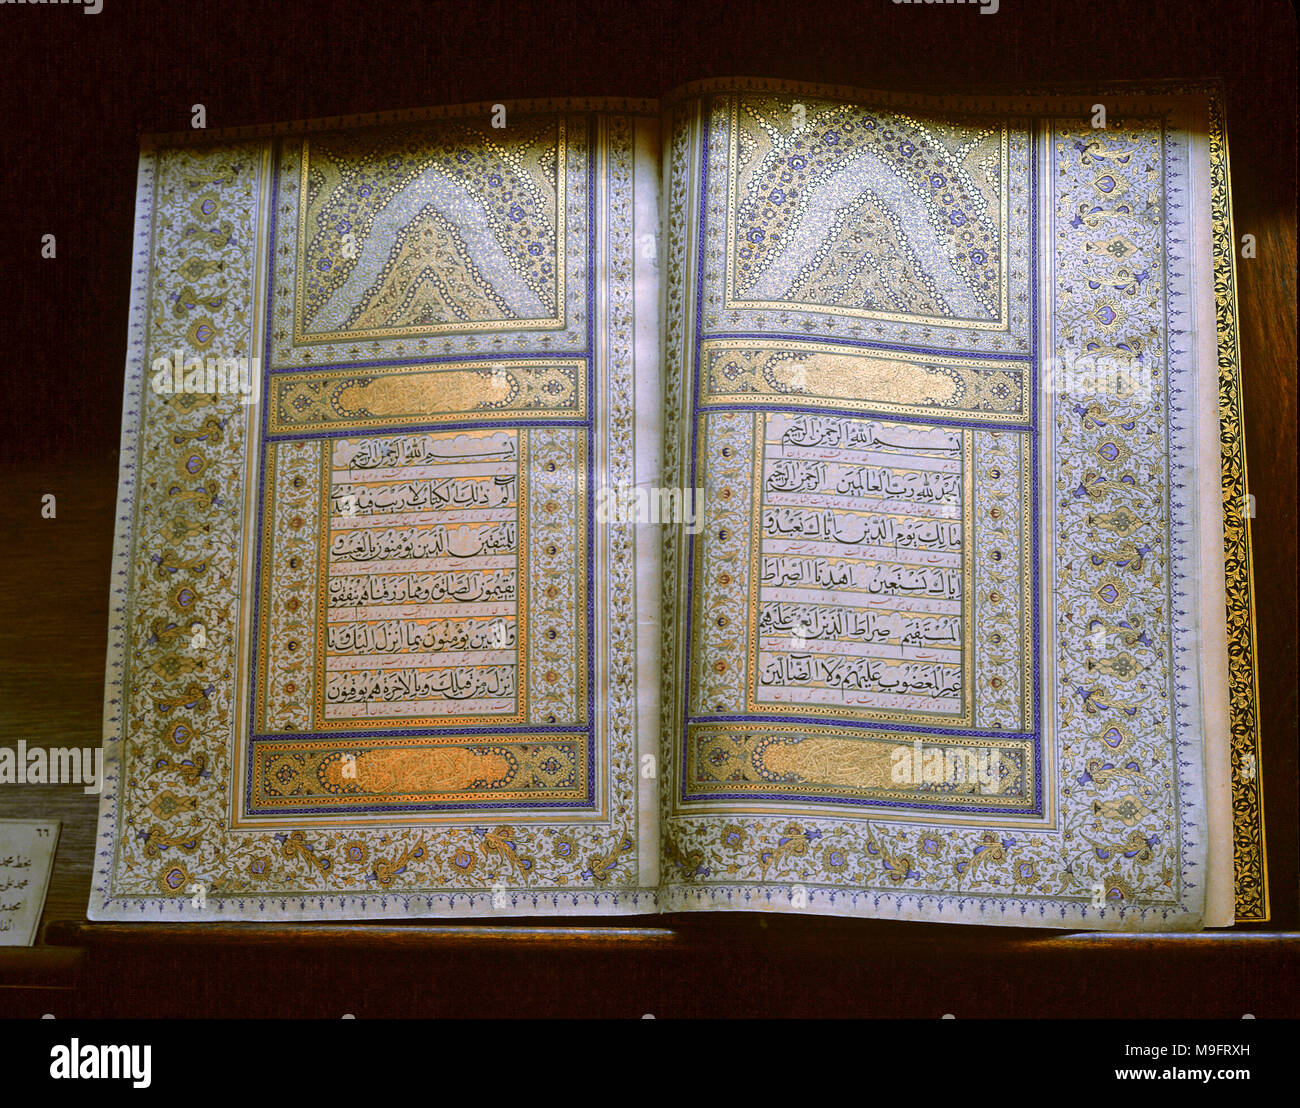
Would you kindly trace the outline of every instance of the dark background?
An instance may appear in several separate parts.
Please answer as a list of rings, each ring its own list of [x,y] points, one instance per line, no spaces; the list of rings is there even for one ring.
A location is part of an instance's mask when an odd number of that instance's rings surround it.
[[[98,745],[139,134],[189,129],[191,104],[205,104],[209,129],[450,103],[557,96],[660,96],[679,83],[714,76],[763,76],[872,87],[958,87],[1177,78],[1224,81],[1237,235],[1255,234],[1259,257],[1238,262],[1247,455],[1258,512],[1254,527],[1261,722],[1273,930],[1297,929],[1296,466],[1296,17],[1288,2],[1004,1],[995,16],[964,5],[659,2],[614,6],[555,3],[147,3],[107,0],[98,16],[74,7],[0,6],[0,708],[0,742]],[[477,982],[471,992],[441,990],[439,1003],[498,1014],[526,1002],[553,1014],[573,963],[612,1004],[658,986],[661,1003],[696,1012],[844,1010],[925,1014],[980,1002],[987,1014],[1229,1014],[1234,1005],[1295,1011],[1295,945],[1229,948],[1210,939],[1054,939],[997,929],[712,918],[627,937],[544,939],[544,950],[502,938],[485,945],[451,934],[346,940],[317,928],[315,945],[271,935],[259,963],[255,941],[210,932],[205,944],[245,943],[224,971],[186,977],[180,954],[163,958],[157,935],[110,939],[102,958],[46,945],[35,962],[0,956],[0,1014],[20,994],[45,1007],[47,987],[89,1012],[133,1000],[135,1011],[231,1009],[233,980],[256,981],[267,964],[311,969],[327,954],[349,984],[390,1008],[412,963],[439,966],[449,957]],[[85,915],[96,807],[76,790],[30,788],[0,797],[0,815],[60,814],[65,823],[46,915],[47,939]],[[248,984],[237,1003],[260,1014],[286,1014],[281,1003]],[[900,990],[891,971],[919,959],[927,968]],[[58,495],[58,519],[40,519],[40,496]],[[40,259],[41,235],[57,235],[57,260]],[[540,967],[533,985],[521,985],[517,963]],[[387,961],[371,958],[373,942],[391,943]],[[667,993],[655,966],[675,966]],[[324,994],[299,992],[296,1011]],[[595,1009],[570,995],[566,1012]]]
[[[462,102],[570,95],[659,97],[678,83],[715,76],[765,76],[864,86],[919,84],[945,90],[956,85],[1221,76],[1226,83],[1239,233],[1252,229],[1260,210],[1294,211],[1296,31],[1290,3],[1129,0],[1002,0],[999,14],[984,17],[975,6],[897,5],[885,0],[820,5],[779,0],[731,5],[714,0],[578,5],[570,3],[373,3],[105,0],[102,13],[89,17],[76,7],[0,7],[0,170],[4,178],[0,270],[4,275],[3,369],[5,418],[13,421],[0,442],[0,459],[84,458],[113,450],[119,434],[138,134],[190,129],[190,105],[204,103],[209,129]],[[1257,472],[1295,459],[1274,457],[1271,420],[1249,454]],[[40,237],[58,235],[58,261],[40,261]],[[1282,388],[1267,401],[1294,416],[1293,376],[1289,402]],[[1293,343],[1293,321],[1280,314],[1268,322],[1288,328],[1282,342]]]

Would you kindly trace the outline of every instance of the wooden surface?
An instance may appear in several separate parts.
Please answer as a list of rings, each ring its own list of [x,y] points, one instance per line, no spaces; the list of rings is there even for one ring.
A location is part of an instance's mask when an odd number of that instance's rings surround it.
[[[0,951],[0,1014],[59,1009],[96,1014],[339,1014],[502,1014],[748,1014],[1050,1015],[1281,1014],[1296,994],[1295,940],[1274,936],[1071,936],[992,929],[739,916],[657,918],[652,925],[482,927],[305,925],[299,929],[84,927],[97,801],[76,787],[27,786],[0,790],[0,814],[63,820],[42,945],[30,951]],[[229,45],[236,62],[205,53],[214,126],[509,96],[600,94],[656,96],[680,81],[714,75],[755,74],[844,83],[1017,81],[1221,76],[1226,80],[1237,234],[1255,234],[1258,257],[1238,263],[1248,466],[1258,511],[1254,529],[1264,781],[1274,931],[1299,928],[1297,893],[1295,25],[1279,15],[1284,5],[1098,3],[981,17],[975,12],[829,6],[805,17],[757,12],[766,32],[745,36],[721,8],[692,4],[689,17],[657,3],[594,19],[552,5],[530,25],[542,40],[525,51],[517,11],[467,5],[461,28],[427,43],[443,63],[426,69],[422,47],[400,26],[384,41],[377,22],[332,55],[328,82],[302,50],[325,30],[307,10],[277,5],[262,14],[303,25]],[[169,57],[166,43],[212,41],[196,23],[174,29],[128,11],[66,22],[84,46],[74,63],[22,23],[0,46],[0,73],[22,93],[3,133],[16,224],[0,245],[10,309],[2,317],[7,431],[0,438],[0,550],[0,743],[90,746],[99,744],[112,529],[134,173],[134,131],[184,127],[193,92],[175,88],[172,66],[130,67],[128,57]],[[49,229],[61,234],[58,264],[38,261],[34,243]],[[192,6],[165,5],[158,20],[200,20]],[[251,71],[274,47],[298,60]],[[42,494],[58,496],[57,520],[40,518]],[[54,24],[58,12],[11,11]],[[675,19],[692,19],[690,34],[673,31]]]
[[[1126,1017],[1263,1018],[1293,1014],[1300,938],[1270,934],[1117,936],[932,925],[885,924],[736,914],[704,918],[660,917],[647,925],[597,920],[582,924],[449,925],[445,924],[171,925],[62,925],[50,937],[90,947],[75,993],[27,990],[19,1002],[30,1015],[53,1010],[60,1017],[103,1014],[181,1017],[214,1010],[225,1016],[430,1017],[494,1016],[539,1017],[837,1016],[1067,1018]]]
[[[102,743],[102,714],[111,549],[117,475],[115,455],[82,464],[0,465],[0,518],[6,521],[7,533],[0,545],[0,743],[14,749],[20,739],[32,746],[97,747]],[[26,785],[0,787],[0,817],[59,819],[62,825],[43,920],[84,920],[89,896],[92,853],[99,797],[85,794],[80,786]],[[56,495],[56,519],[41,519],[41,497],[48,492]]]

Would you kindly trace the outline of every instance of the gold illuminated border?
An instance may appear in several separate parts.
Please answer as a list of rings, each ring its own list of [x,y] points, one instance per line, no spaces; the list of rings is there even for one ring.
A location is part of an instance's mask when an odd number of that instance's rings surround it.
[[[747,713],[766,716],[788,715],[844,717],[893,722],[918,723],[959,728],[972,726],[975,701],[973,663],[974,650],[973,573],[974,538],[973,517],[973,453],[974,431],[962,429],[963,608],[963,644],[962,671],[964,708],[960,715],[935,714],[912,710],[874,709],[807,703],[769,703],[756,700],[756,672],[758,665],[758,621],[760,597],[759,574],[761,564],[762,486],[767,413],[755,413],[753,434],[755,446],[750,534],[750,582],[747,649],[749,661],[745,692]]]
[[[561,113],[557,118],[556,146],[557,150],[555,224],[556,311],[550,318],[524,320],[506,319],[427,325],[409,325],[401,327],[351,331],[347,330],[317,333],[304,331],[301,276],[306,273],[306,239],[310,138],[302,139],[299,191],[300,195],[297,229],[297,267],[294,277],[293,302],[294,346],[339,342],[388,339],[408,336],[509,329],[514,330],[551,329],[565,327],[566,266],[563,259],[567,253],[566,214],[568,191],[566,117]]]
[[[495,416],[534,419],[566,418],[571,419],[587,419],[586,359],[536,357],[498,362],[462,361],[425,366],[409,366],[363,370],[347,369],[298,372],[272,375],[268,395],[268,433],[290,435],[342,429],[438,424],[467,418],[490,419]],[[489,372],[498,366],[515,370],[570,368],[575,369],[576,406],[564,408],[522,408],[514,406],[412,413],[364,418],[349,416],[328,420],[283,421],[279,414],[281,398],[285,390],[301,383],[401,377],[435,376],[448,372]]]
[[[736,192],[739,95],[730,95],[729,99],[730,131],[727,173],[728,213],[724,291],[724,308],[728,310],[800,310],[825,312],[839,316],[872,319],[974,330],[1007,331],[1010,327],[1008,310],[1010,266],[1008,262],[1010,181],[1009,174],[1009,128],[1007,120],[999,123],[1001,154],[1001,207],[1000,248],[1001,252],[1000,313],[997,321],[971,320],[954,317],[901,313],[888,313],[830,305],[807,304],[794,301],[754,301],[733,299],[735,243],[730,220],[737,210]]]
[[[274,548],[275,492],[279,454],[278,449],[270,448],[265,453],[263,528],[257,542],[261,543],[257,562],[262,568],[258,616],[254,632],[255,680],[253,690],[255,726],[264,727],[266,721],[269,661],[270,657],[269,642],[272,558]],[[237,729],[236,736],[244,735],[243,729]]]
[[[331,476],[331,451],[328,445],[321,451],[320,472],[321,531],[317,570],[317,626],[315,663],[314,728],[318,731],[341,731],[469,725],[496,725],[525,722],[527,712],[527,635],[528,479],[528,431],[521,428],[518,433],[518,471],[516,601],[517,613],[516,711],[511,715],[484,713],[475,715],[415,717],[400,716],[327,719],[325,713],[325,696],[328,594],[328,556],[330,541],[329,513]]]
[[[1029,456],[1038,448],[1035,442],[1022,436],[1018,444],[1021,492],[1020,546],[1021,574],[1021,664],[1022,668],[1021,727],[1027,731],[1032,726],[1035,710],[1035,700],[1040,694],[1034,680],[1034,654],[1036,649],[1034,619],[1035,609],[1038,599],[1033,583],[1034,563],[1037,533],[1034,525],[1033,478]],[[1044,747],[1051,747],[1050,743],[1043,742]],[[1040,737],[1046,733],[1040,729]]]
[[[739,405],[768,406],[798,406],[812,409],[831,408],[860,412],[865,416],[886,415],[912,416],[922,419],[957,418],[969,422],[992,423],[1028,431],[1032,414],[1031,364],[1026,360],[990,359],[972,355],[919,354],[907,351],[849,347],[826,342],[763,338],[758,340],[706,339],[701,344],[702,354],[725,350],[789,351],[795,353],[825,353],[842,357],[889,358],[915,363],[988,370],[1014,371],[1020,376],[1021,403],[1018,411],[995,411],[937,404],[921,405],[900,404],[879,396],[864,400],[850,397],[827,397],[804,393],[729,393],[712,391],[712,364],[704,357],[705,370],[700,374],[697,410],[704,411]]]
[[[1209,89],[1209,153],[1212,248],[1218,345],[1219,395],[1228,651],[1228,679],[1230,700],[1235,917],[1237,922],[1264,922],[1270,918],[1258,698],[1257,652],[1250,525],[1243,510],[1248,487],[1245,446],[1235,265],[1235,235],[1232,214],[1228,147],[1221,90]],[[1242,772],[1242,762],[1254,760],[1255,773],[1249,777]]]
[[[895,733],[759,721],[748,723],[701,722],[689,724],[686,760],[686,801],[695,801],[694,790],[707,800],[712,793],[780,793],[789,795],[788,803],[804,806],[836,798],[855,798],[869,802],[861,807],[888,806],[891,801],[911,802],[925,809],[959,806],[971,813],[1032,811],[1035,804],[1034,749],[1032,740],[1009,736],[1003,739],[931,733]],[[1021,756],[1023,797],[924,792],[916,789],[877,789],[819,784],[815,782],[699,782],[696,775],[697,736],[705,732],[726,734],[738,731],[809,736],[828,736],[850,740],[909,747],[919,740],[924,748],[970,748],[1016,750]],[[769,796],[758,798],[757,802],[778,805],[784,802]]]
[[[494,734],[467,736],[386,737],[381,739],[307,740],[291,737],[254,743],[252,795],[258,812],[249,819],[262,815],[290,814],[297,809],[327,806],[355,808],[373,814],[375,809],[400,804],[533,802],[539,804],[586,799],[585,783],[589,780],[588,743],[586,733],[567,734]],[[509,787],[496,790],[478,788],[455,792],[413,790],[408,792],[319,794],[275,797],[264,796],[264,769],[267,759],[275,755],[308,751],[343,751],[361,753],[413,747],[480,746],[520,746],[546,744],[571,744],[576,754],[575,780],[583,784],[569,788],[523,790]],[[309,818],[317,813],[305,812]]]

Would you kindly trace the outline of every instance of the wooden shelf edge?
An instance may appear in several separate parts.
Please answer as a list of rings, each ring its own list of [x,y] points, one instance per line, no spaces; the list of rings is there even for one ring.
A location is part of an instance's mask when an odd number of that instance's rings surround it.
[[[1182,952],[1237,951],[1254,955],[1300,956],[1300,933],[1263,931],[1171,933],[1066,932],[927,924],[745,916],[733,919],[657,917],[654,925],[601,921],[589,922],[530,920],[508,923],[414,921],[404,922],[146,923],[57,921],[46,927],[46,944],[75,947],[130,947],[173,943],[212,946],[358,948],[523,945],[584,949],[683,951],[708,949],[743,941],[763,947],[903,948],[923,948],[938,956],[953,948],[999,954],[1133,950]]]
[[[162,942],[220,946],[379,947],[390,943],[432,946],[442,945],[524,943],[590,947],[609,944],[644,947],[672,945],[677,934],[666,928],[588,925],[559,926],[529,923],[485,925],[419,922],[390,924],[330,922],[275,923],[134,923],[64,921],[50,924],[46,932],[47,943],[77,946],[136,946]]]
[[[27,947],[0,947],[0,988],[72,988],[86,963],[87,951],[82,945],[38,945]]]

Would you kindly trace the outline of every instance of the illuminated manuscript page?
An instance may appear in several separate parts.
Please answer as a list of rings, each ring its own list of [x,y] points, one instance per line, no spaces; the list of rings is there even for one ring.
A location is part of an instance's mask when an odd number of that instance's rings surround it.
[[[1183,929],[1232,920],[1231,857],[1226,786],[1227,700],[1214,304],[1208,225],[1204,97],[1152,96],[1115,100],[1105,129],[1089,118],[1096,96],[967,102],[754,82],[690,86],[665,110],[665,479],[704,490],[700,525],[665,536],[665,607],[674,614],[664,659],[663,909],[763,909],[940,921],[1131,929]]]
[[[658,546],[633,518],[598,518],[597,495],[604,488],[654,487],[659,414],[657,240],[660,147],[657,104],[551,102],[395,113],[149,146],[140,159],[132,316],[105,724],[108,764],[91,918],[144,920],[609,913],[653,911],[657,881]]]
[[[1258,789],[1230,771],[1254,751],[1248,533],[1223,508],[1243,491],[1222,120],[1204,89],[1117,93],[1104,128],[1090,116],[1096,95],[963,100],[739,81],[684,89],[666,101],[524,102],[411,112],[150,142],[141,154],[105,708],[105,773],[91,919],[279,919],[766,910],[1059,927],[1182,929],[1232,922],[1234,897],[1263,887]]]

